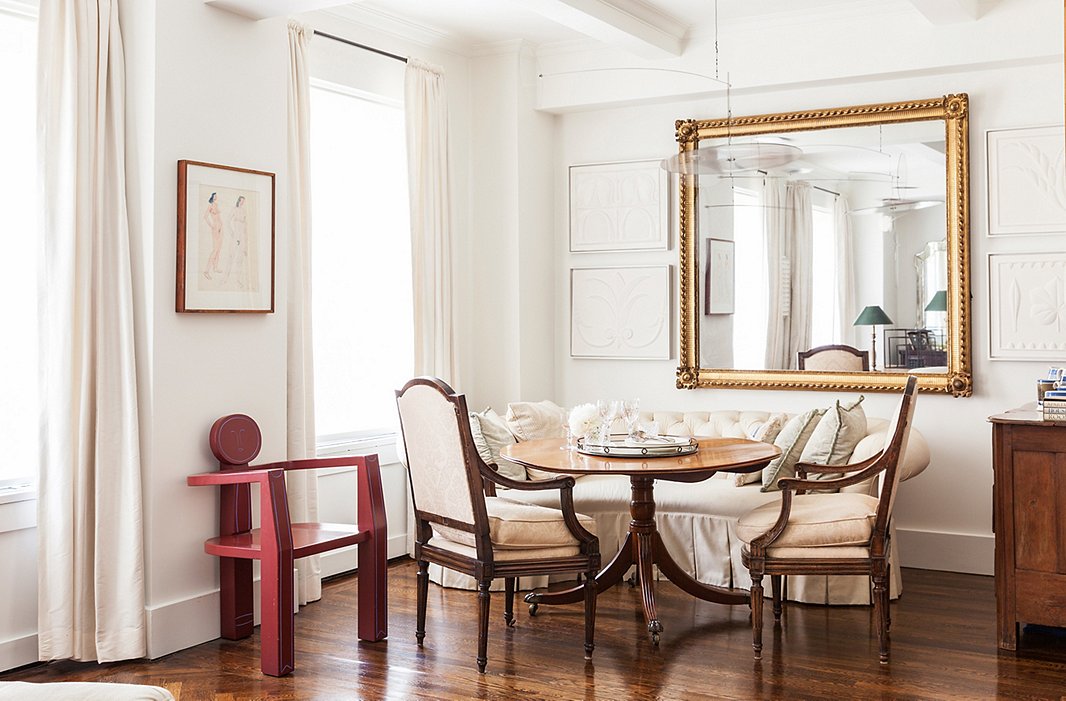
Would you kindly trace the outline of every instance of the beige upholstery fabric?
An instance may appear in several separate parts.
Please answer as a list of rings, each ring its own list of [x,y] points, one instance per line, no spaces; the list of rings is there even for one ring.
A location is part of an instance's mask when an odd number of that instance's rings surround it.
[[[709,585],[748,590],[751,577],[741,561],[742,542],[735,531],[738,517],[767,502],[780,509],[780,491],[761,493],[759,483],[736,487],[730,479],[710,479],[695,483],[655,482],[657,528],[669,551],[686,573]],[[591,475],[578,480],[574,490],[575,509],[594,518],[604,562],[608,562],[617,551],[629,528],[630,479],[619,475]],[[641,421],[657,421],[663,433],[701,437],[744,436],[753,424],[766,422],[772,412],[723,410],[717,411],[642,411]],[[789,576],[788,599],[812,604],[871,604],[868,576]],[[927,443],[919,431],[912,429],[908,446],[900,467],[903,480],[918,475],[929,465],[930,455]],[[869,416],[866,435],[856,447],[850,462],[855,464],[881,451],[889,421]],[[471,589],[477,585],[467,576],[431,564],[430,579],[444,586]],[[517,494],[521,500],[555,508],[560,504],[557,489]],[[890,591],[893,598],[901,591],[898,539],[892,538]],[[523,577],[519,583],[522,590],[548,585],[549,577]],[[841,490],[845,493],[871,493],[876,486],[869,482]],[[552,576],[551,581],[572,581],[572,577]],[[502,589],[504,583],[498,579],[493,588]]]
[[[769,463],[762,473],[762,491],[776,490],[778,481],[783,478],[795,476],[794,466],[799,460],[805,446],[816,427],[824,410],[814,409],[791,418],[774,441],[774,445],[781,449],[781,454]]]
[[[782,534],[774,543],[779,548],[818,548],[832,546],[864,545],[869,542],[878,504],[878,498],[868,495],[849,493],[836,494],[806,494],[796,495],[793,500],[788,522]],[[737,523],[737,535],[743,542],[748,543],[767,532],[777,520],[780,514],[780,503],[774,502],[759,507],[740,517]]]
[[[498,561],[556,558],[574,556],[581,553],[578,545],[547,548],[493,548],[493,558]],[[435,546],[476,560],[476,551],[474,547],[447,539],[434,537],[429,543]],[[473,581],[473,579],[459,573],[454,573],[468,580]]]
[[[747,430],[747,437],[753,440],[773,444],[788,420],[786,415],[782,413],[771,414],[765,422],[751,424]],[[735,486],[740,486],[761,481],[762,470],[748,473],[720,473],[714,476],[731,480]]]
[[[468,523],[473,524],[473,509],[463,455],[462,443],[456,420],[454,406],[432,386],[416,385],[409,388],[398,401],[407,459],[413,487],[415,503],[418,509]]]
[[[511,431],[519,441],[525,441],[561,437],[565,435],[564,423],[567,417],[567,411],[550,401],[545,400],[540,402],[516,402],[508,404],[506,420]],[[533,480],[551,479],[561,475],[533,468],[526,468],[527,478]]]
[[[564,434],[563,423],[566,418],[566,410],[550,401],[546,400],[539,402],[517,402],[508,404],[506,420],[516,438],[521,441],[560,437]]]
[[[500,451],[503,447],[515,444],[516,440],[503,418],[490,407],[481,413],[470,412],[470,423],[473,440],[480,456],[487,464],[496,464],[499,474],[511,479],[520,480],[526,480],[526,473],[525,468],[510,461],[500,457]]]
[[[495,549],[540,549],[561,546],[577,545],[577,541],[565,524],[561,511],[505,497],[486,497],[486,508],[489,520],[489,535]],[[434,524],[434,531],[445,538],[471,547],[475,546],[474,534]],[[595,533],[595,520],[588,516],[577,514],[579,522],[586,530]]]

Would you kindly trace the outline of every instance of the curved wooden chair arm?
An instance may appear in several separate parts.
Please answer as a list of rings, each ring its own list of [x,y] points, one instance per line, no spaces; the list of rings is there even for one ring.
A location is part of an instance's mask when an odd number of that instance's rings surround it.
[[[779,485],[782,490],[794,490],[802,492],[808,489],[827,490],[833,490],[861,483],[883,472],[887,465],[883,463],[881,459],[884,455],[883,451],[864,461],[851,465],[823,466],[813,466],[819,468],[817,472],[824,473],[829,471],[837,473],[851,469],[860,469],[841,478],[821,480],[810,480],[790,478],[785,478],[779,481]]]
[[[546,480],[515,480],[501,475],[482,461],[479,466],[482,477],[498,485],[511,489],[531,491],[536,490],[562,488],[572,488],[576,482],[573,477],[566,475]]]
[[[781,510],[777,520],[766,533],[752,540],[750,544],[752,555],[759,557],[764,556],[765,551],[783,532],[787,524],[791,509],[793,493],[792,490],[782,487],[782,497]]]
[[[858,463],[838,465],[826,465],[802,462],[796,464],[795,469],[796,474],[802,479],[805,479],[808,473],[821,474],[853,473],[867,468],[878,460],[882,456],[882,451]]]

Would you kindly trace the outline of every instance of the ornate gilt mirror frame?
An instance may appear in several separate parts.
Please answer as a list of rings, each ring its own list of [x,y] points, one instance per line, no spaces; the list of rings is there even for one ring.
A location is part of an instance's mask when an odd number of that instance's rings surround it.
[[[697,149],[702,139],[720,138],[862,126],[941,120],[945,125],[947,278],[948,288],[946,349],[947,371],[943,373],[918,373],[920,390],[970,397],[972,390],[970,346],[969,219],[968,95],[955,94],[933,99],[709,120],[678,120],[675,125],[680,153]],[[778,389],[890,391],[903,389],[908,372],[836,372],[700,368],[699,330],[700,318],[700,278],[698,248],[698,175],[684,174],[679,175],[680,275],[680,359],[675,381],[679,390],[704,387]]]

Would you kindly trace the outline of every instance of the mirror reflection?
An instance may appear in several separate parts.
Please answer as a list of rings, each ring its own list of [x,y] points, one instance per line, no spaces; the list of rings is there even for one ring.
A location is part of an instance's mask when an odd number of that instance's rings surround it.
[[[696,175],[697,263],[700,268],[699,333],[699,367],[744,370],[795,370],[947,373],[947,310],[948,264],[944,121],[936,120],[772,134],[703,139],[686,168]]]
[[[969,226],[968,95],[954,94],[937,98],[705,120],[683,119],[675,123],[678,153],[663,161],[663,168],[678,175],[680,351],[675,385],[680,388],[713,387],[893,391],[903,388],[909,374],[918,374],[920,390],[971,396],[968,248]]]

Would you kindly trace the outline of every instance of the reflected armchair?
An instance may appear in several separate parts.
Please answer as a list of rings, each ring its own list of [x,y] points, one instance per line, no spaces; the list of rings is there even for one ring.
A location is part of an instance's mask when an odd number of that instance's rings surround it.
[[[857,349],[848,345],[837,344],[821,346],[797,353],[797,366],[799,370],[812,370],[832,372],[852,372],[869,371],[870,367],[869,352]]]

